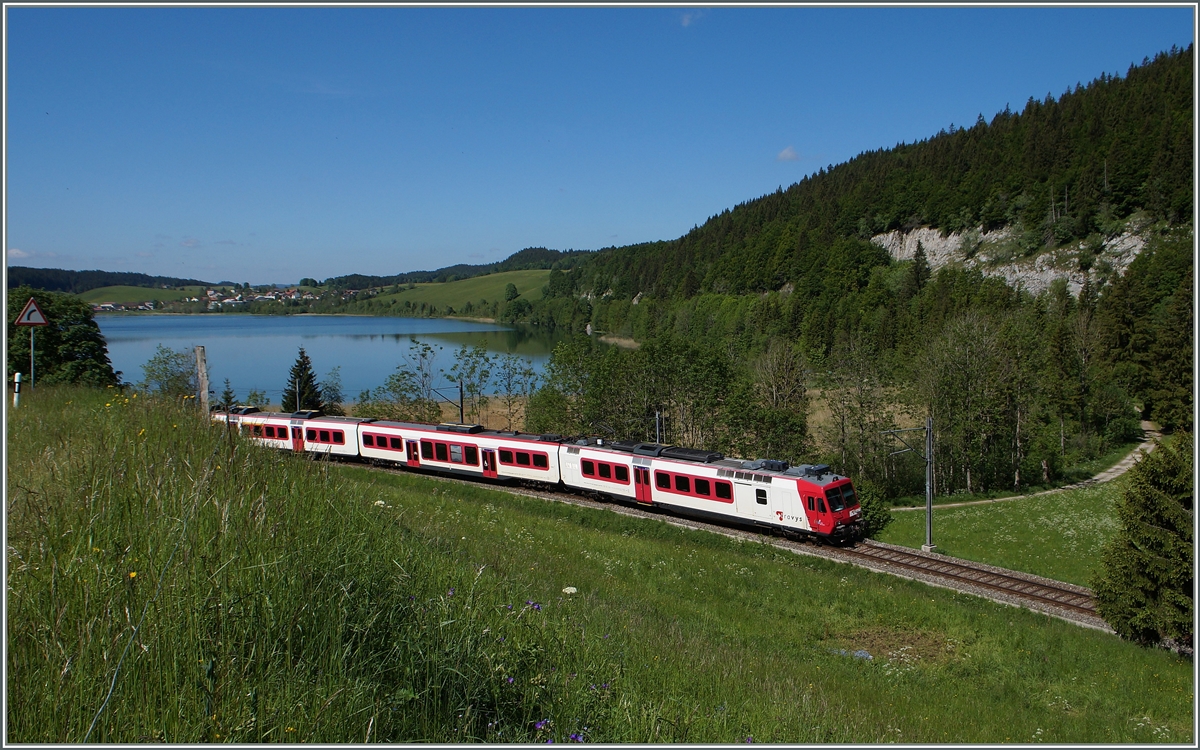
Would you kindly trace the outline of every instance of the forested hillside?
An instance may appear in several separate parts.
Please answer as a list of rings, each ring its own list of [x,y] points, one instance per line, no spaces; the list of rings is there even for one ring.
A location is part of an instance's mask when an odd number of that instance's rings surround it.
[[[1114,231],[1120,221],[1140,210],[1170,223],[1189,222],[1193,208],[1193,49],[1165,52],[1130,69],[1124,78],[1105,75],[1058,98],[1030,99],[1020,112],[1005,111],[965,128],[951,128],[919,143],[864,153],[849,162],[825,169],[793,185],[721,213],[677,240],[611,249],[581,265],[576,285],[581,292],[624,300],[641,293],[658,297],[690,297],[702,291],[738,294],[773,290],[825,274],[827,250],[837,242],[863,241],[886,230],[931,226],[950,232],[981,226],[986,230],[1008,225],[1017,230],[1027,250]]]
[[[377,276],[354,274],[326,279],[322,284],[335,289],[362,289],[412,283],[441,283],[472,278],[479,276],[509,271],[550,269],[554,267],[571,268],[591,253],[584,251],[561,251],[542,248],[526,248],[497,263],[477,265],[459,264],[431,271],[413,271],[390,276]]]
[[[95,289],[110,286],[131,286],[160,288],[186,286],[204,286],[211,283],[199,280],[157,276],[128,272],[112,272],[97,270],[77,271],[57,269],[47,269],[12,266],[7,269],[7,287],[11,289],[22,286],[27,286],[38,289],[79,294]]]
[[[1137,439],[1139,415],[1171,429],[1192,430],[1193,148],[1193,49],[1163,52],[1120,77],[1105,76],[1055,98],[1050,97],[914,144],[871,152],[714,217],[680,239],[601,251],[546,287],[534,305],[507,310],[502,318],[581,330],[586,326],[651,342],[653,356],[572,346],[556,352],[549,381],[530,406],[538,428],[602,434],[606,429],[652,439],[655,411],[667,414],[667,440],[699,447],[797,460],[818,458],[890,496],[919,492],[924,475],[908,457],[896,458],[881,431],[934,417],[936,492],[983,492],[1054,484],[1073,466]],[[1036,296],[960,263],[932,269],[923,254],[900,263],[869,239],[882,232],[924,226],[952,232],[1006,228],[1027,256],[1063,245],[1079,246],[1079,267],[1086,271],[1087,250],[1126,232],[1142,237],[1144,249],[1122,273],[1092,274],[1077,293],[1061,280]],[[695,376],[698,361],[721,382]],[[807,423],[811,413],[824,413],[820,425]],[[632,387],[647,397],[620,395]]]

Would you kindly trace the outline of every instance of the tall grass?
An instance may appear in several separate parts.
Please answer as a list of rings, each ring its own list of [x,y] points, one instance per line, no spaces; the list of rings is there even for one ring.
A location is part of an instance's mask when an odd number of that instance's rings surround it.
[[[193,410],[101,392],[41,389],[12,415],[9,427],[9,740],[24,742],[82,741],[115,676],[114,696],[92,730],[90,741],[289,741],[533,739],[535,723],[591,702],[584,680],[604,665],[604,657],[571,637],[574,619],[568,608],[551,617],[510,590],[507,583],[449,555],[436,540],[421,539],[397,524],[381,524],[378,507],[364,498],[365,484],[346,481],[323,465],[248,447],[235,436],[201,422]],[[116,675],[119,657],[132,637],[132,646]]]
[[[116,686],[88,741],[243,742],[480,741],[871,742],[1191,742],[1191,664],[1032,613],[862,570],[641,519],[427,479],[312,461],[253,448],[183,409],[100,392],[41,389],[9,417],[8,725],[10,742],[82,741],[112,684]]]

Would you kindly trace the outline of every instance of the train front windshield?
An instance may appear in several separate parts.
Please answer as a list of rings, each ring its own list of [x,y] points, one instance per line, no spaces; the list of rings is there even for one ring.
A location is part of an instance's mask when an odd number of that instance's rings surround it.
[[[835,512],[854,507],[858,502],[855,492],[851,484],[848,483],[839,487],[830,487],[826,489],[826,495],[830,506],[830,510]]]

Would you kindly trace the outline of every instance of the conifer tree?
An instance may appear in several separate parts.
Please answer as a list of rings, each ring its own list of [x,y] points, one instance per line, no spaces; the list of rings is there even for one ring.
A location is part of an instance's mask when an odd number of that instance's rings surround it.
[[[1129,484],[1116,508],[1122,528],[1103,550],[1101,571],[1093,582],[1098,613],[1122,637],[1146,645],[1159,643],[1190,651],[1193,639],[1193,593],[1194,571],[1192,434],[1179,432],[1174,443],[1162,446],[1142,459],[1129,473]]]
[[[297,359],[290,372],[289,379],[282,396],[282,408],[286,411],[316,410],[320,411],[324,409],[322,392],[317,382],[311,361],[303,347],[300,347]]]

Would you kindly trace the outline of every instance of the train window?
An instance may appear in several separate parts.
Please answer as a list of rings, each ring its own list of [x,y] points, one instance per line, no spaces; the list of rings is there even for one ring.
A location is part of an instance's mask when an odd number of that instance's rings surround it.
[[[317,441],[317,434],[316,430],[306,430],[306,440],[311,441]]]
[[[421,457],[424,459],[428,459],[432,460],[434,457],[434,452],[433,443],[429,441],[424,440],[420,441],[421,451]]]
[[[756,500],[758,504],[766,505],[768,502],[767,496],[767,492],[765,489],[759,488],[756,491]]]
[[[598,473],[601,478],[610,479],[611,477],[611,468],[609,464],[604,463],[600,463],[598,466]]]
[[[659,489],[671,489],[671,480],[670,475],[662,472],[656,472],[656,484]]]
[[[513,453],[511,450],[507,450],[501,449],[499,452],[499,459],[502,464],[513,464]]]
[[[397,450],[401,450],[403,447],[403,439],[396,437],[390,437],[390,448]],[[380,437],[378,444],[382,446],[384,445],[384,438]]]
[[[674,479],[675,489],[681,492],[690,492],[690,481],[688,477],[681,475],[676,475]]]
[[[478,449],[473,446],[467,446],[465,449],[465,463],[472,465],[478,465]]]
[[[815,511],[815,501],[814,497],[809,496],[807,499],[807,506],[809,511]]]
[[[711,494],[710,489],[710,484],[709,480],[696,478],[695,481],[695,492],[700,495],[708,496]]]
[[[447,448],[447,444],[438,442],[434,444],[436,460],[441,461],[448,461]]]
[[[526,466],[530,466],[530,454],[523,452],[516,452],[516,461],[518,465]]]
[[[462,446],[456,445],[449,445],[450,453],[450,460],[455,463],[463,463],[463,453]]]
[[[595,476],[595,465],[593,461],[586,460],[581,461],[582,471],[583,474],[589,476]]]
[[[823,498],[818,498],[818,506],[819,512],[823,513],[827,512],[824,500]]]
[[[615,477],[618,481],[624,482],[628,482],[628,469],[624,466],[618,465],[614,467]]]
[[[326,443],[331,442],[330,437],[330,432],[327,430],[323,430],[319,431],[320,441]]]
[[[831,487],[826,490],[830,509],[834,512],[843,510],[845,506],[842,501],[842,497],[839,488],[835,487]]]
[[[842,486],[841,489],[842,497],[845,503],[846,507],[851,507],[859,503],[858,502],[852,485],[847,484]]]
[[[265,435],[272,438],[274,437],[274,427],[269,425],[263,428]]]
[[[532,454],[533,466],[539,468],[548,468],[548,460],[547,456],[540,454]]]
[[[730,483],[726,482],[717,482],[715,487],[716,491],[716,496],[721,499],[729,500],[732,499],[732,487]]]
[[[344,444],[344,431],[334,431],[332,434],[333,438],[333,442],[337,444]]]
[[[369,434],[363,434],[363,446],[374,446],[374,437]]]

